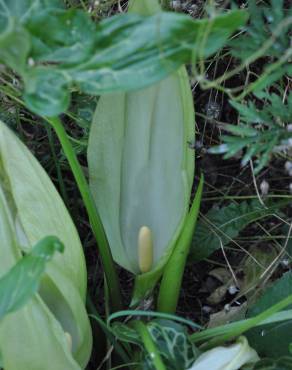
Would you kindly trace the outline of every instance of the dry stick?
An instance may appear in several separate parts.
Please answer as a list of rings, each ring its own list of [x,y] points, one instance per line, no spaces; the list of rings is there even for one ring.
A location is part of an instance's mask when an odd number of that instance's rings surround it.
[[[224,258],[230,271],[230,272],[237,287],[239,286],[239,284],[235,274],[229,261],[225,252],[225,250],[221,239],[219,236],[220,245],[222,252]]]
[[[201,218],[209,225],[213,228],[212,232],[219,238],[217,239],[222,241],[222,240],[219,235],[219,233],[226,238],[231,242],[237,246],[241,251],[245,253],[259,266],[263,268],[264,268],[258,260],[249,252],[245,249],[238,243],[232,238],[218,227],[207,219],[207,217],[203,215],[201,215]]]
[[[256,179],[254,173],[254,168],[252,160],[249,160],[250,164],[252,176],[253,181],[257,196],[260,203],[264,208],[268,208],[267,207],[261,197],[257,186]]]
[[[288,232],[285,242],[285,243],[282,249],[278,255],[271,263],[262,274],[260,277],[260,279],[264,277],[274,266],[273,270],[273,272],[276,267],[276,263],[284,253],[286,249],[287,245],[289,241],[292,230],[292,224],[291,222]]]

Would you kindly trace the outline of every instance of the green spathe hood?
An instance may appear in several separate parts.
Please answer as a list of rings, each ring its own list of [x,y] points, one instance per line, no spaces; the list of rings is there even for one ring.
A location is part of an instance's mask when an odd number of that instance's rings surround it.
[[[56,254],[47,266],[46,273],[41,283],[39,293],[26,305],[18,311],[7,315],[0,323],[0,350],[4,368],[8,370],[22,370],[82,369],[86,366],[91,350],[91,330],[84,303],[86,291],[86,270],[82,248],[76,229],[61,199],[46,173],[28,150],[6,126],[0,120],[0,277],[4,274],[22,258],[23,251],[28,251],[35,242],[48,235],[55,235],[62,241],[65,247],[64,254]],[[72,339],[71,349],[68,343],[68,337]]]
[[[101,97],[94,117],[89,140],[88,154],[90,181],[92,192],[102,219],[115,261],[128,270],[136,274],[140,273],[138,263],[138,235],[141,227],[146,226],[152,230],[154,253],[153,268],[166,255],[180,233],[188,208],[193,176],[193,153],[187,143],[194,138],[194,117],[192,100],[187,76],[184,67],[167,79],[149,88],[135,92],[114,94]]]
[[[23,248],[28,249],[42,238],[48,235],[55,235],[65,244],[65,253],[54,256],[53,263],[57,265],[72,280],[79,291],[82,298],[85,298],[86,290],[86,270],[85,261],[79,237],[71,218],[62,200],[47,174],[23,143],[0,121],[0,180],[5,191],[9,196],[9,204],[13,209],[14,216],[17,229]]]

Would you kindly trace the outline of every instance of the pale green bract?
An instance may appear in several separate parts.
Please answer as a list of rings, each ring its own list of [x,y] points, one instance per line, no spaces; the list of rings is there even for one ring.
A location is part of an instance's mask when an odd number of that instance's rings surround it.
[[[188,370],[205,370],[209,369],[216,370],[236,370],[240,369],[243,365],[255,363],[259,360],[259,356],[255,350],[249,346],[247,339],[243,335],[235,343],[230,346],[226,347],[221,346],[217,347],[205,352],[201,355],[198,358],[194,363]]]
[[[91,190],[103,223],[114,259],[120,265],[135,274],[140,274],[138,254],[138,235],[141,228],[146,225],[152,232],[153,244],[153,267],[147,274],[153,274],[164,266],[182,229],[188,210],[194,170],[194,153],[187,143],[194,140],[194,116],[192,96],[186,71],[183,67],[166,79],[148,88],[133,92],[105,95],[100,98],[94,117],[89,138],[88,157]],[[148,15],[157,11],[158,3],[151,0],[130,2],[130,11]]]
[[[76,230],[66,208],[48,176],[37,161],[29,151],[11,131],[0,120],[0,277],[8,272],[22,257],[23,252],[28,252],[35,243],[47,235],[54,235],[60,239],[65,247],[64,254],[58,253],[48,262],[45,275],[41,282],[39,292],[22,308],[15,312],[9,314],[2,319],[0,325],[0,345],[1,359],[5,370],[71,370],[84,369],[88,361],[91,350],[91,330],[84,303],[86,292],[86,267],[81,244]],[[70,343],[72,338],[72,347]]]

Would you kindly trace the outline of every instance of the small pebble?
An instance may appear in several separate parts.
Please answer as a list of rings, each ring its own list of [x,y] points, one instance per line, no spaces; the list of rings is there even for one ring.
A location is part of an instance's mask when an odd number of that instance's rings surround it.
[[[239,290],[235,285],[231,285],[228,289],[229,294],[232,295],[236,294]]]
[[[288,172],[291,168],[292,170],[292,162],[290,161],[286,161],[285,164],[285,168]]]
[[[208,305],[204,305],[202,308],[202,311],[207,314],[209,314],[212,310],[213,309],[209,306]]]
[[[282,268],[286,269],[287,268],[288,268],[290,263],[288,259],[287,258],[283,258],[285,259],[282,259],[280,263],[281,263]]]
[[[28,59],[28,64],[31,68],[32,67],[35,65],[35,62],[33,58],[31,57],[29,58]]]
[[[292,162],[290,161],[286,161],[284,167],[285,165],[285,169],[289,174],[290,176],[290,172],[292,171]]]
[[[261,194],[264,196],[268,194],[269,190],[269,186],[270,187],[268,182],[265,180],[263,180],[260,185]]]

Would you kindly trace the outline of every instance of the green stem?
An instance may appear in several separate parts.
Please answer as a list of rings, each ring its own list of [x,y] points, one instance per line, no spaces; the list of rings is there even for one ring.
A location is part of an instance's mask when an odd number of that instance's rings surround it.
[[[121,310],[122,302],[118,278],[108,243],[102,224],[89,188],[87,181],[79,163],[73,148],[68,138],[62,123],[58,117],[52,117],[45,120],[50,123],[54,129],[57,135],[70,166],[82,197],[85,206],[88,214],[93,233],[97,241],[106,279],[107,286],[109,290],[109,294],[111,301],[111,306],[114,311]]]
[[[166,368],[156,347],[154,343],[146,325],[141,321],[135,321],[132,323],[134,327],[139,334],[150,357],[151,361],[152,360],[156,370],[166,370]]]
[[[51,149],[52,155],[56,170],[57,174],[58,182],[61,194],[65,204],[68,207],[69,204],[68,197],[65,185],[63,179],[60,165],[57,156],[53,137],[52,132],[52,127],[46,123],[46,129]]]
[[[105,338],[115,349],[116,353],[120,356],[124,363],[124,364],[128,364],[131,360],[123,346],[123,344],[119,342],[114,334],[113,330],[103,321],[95,307],[95,306],[91,298],[88,293],[87,298],[87,306],[90,317],[95,320],[97,324],[97,328],[93,331],[94,333],[94,337],[98,340],[99,350],[99,354],[101,347],[101,343],[104,344],[104,350],[106,346],[105,343]],[[101,350],[101,355],[103,353]]]
[[[200,349],[207,350],[222,344],[229,340],[239,336],[245,332],[262,323],[274,314],[282,310],[288,306],[292,303],[292,295],[290,295],[274,305],[256,316],[248,319],[236,322],[222,326],[205,330],[199,333],[195,333],[190,337],[192,341],[196,343],[212,338],[211,340],[201,345]]]
[[[203,177],[201,177],[197,192],[190,211],[187,217],[182,233],[177,242],[177,244],[171,257],[165,268],[159,291],[158,302],[158,311],[170,313],[174,313],[177,305],[183,275],[187,258],[199,211],[201,201],[203,186]]]

